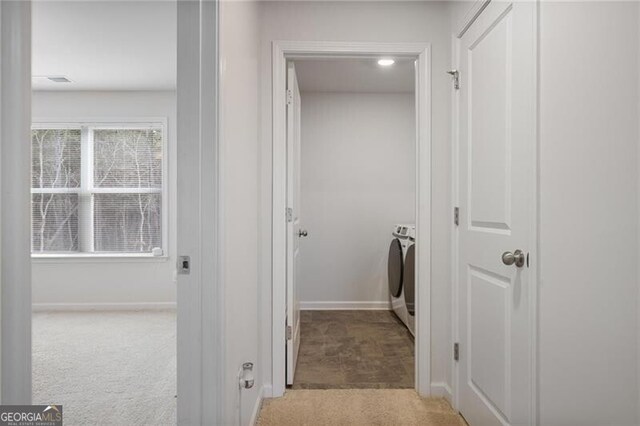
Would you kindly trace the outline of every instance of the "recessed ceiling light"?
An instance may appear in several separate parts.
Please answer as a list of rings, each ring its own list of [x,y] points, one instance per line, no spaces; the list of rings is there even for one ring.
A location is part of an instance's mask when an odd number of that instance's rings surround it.
[[[395,60],[388,58],[383,58],[378,60],[378,65],[386,67],[389,66],[393,65],[395,62]]]

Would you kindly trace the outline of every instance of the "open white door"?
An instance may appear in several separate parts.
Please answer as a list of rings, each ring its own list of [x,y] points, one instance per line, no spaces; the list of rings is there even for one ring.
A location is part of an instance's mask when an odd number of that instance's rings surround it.
[[[224,290],[220,276],[220,259],[223,254],[219,212],[220,182],[219,178],[220,166],[218,135],[218,62],[218,2],[205,0],[177,2],[177,119],[176,126],[179,143],[177,147],[177,242],[177,319],[177,425],[200,425],[223,424],[224,376],[223,318]]]
[[[459,240],[459,343],[458,408],[470,425],[531,425],[533,420],[532,399],[533,388],[532,355],[532,271],[529,267],[529,252],[536,244],[533,234],[534,206],[535,107],[535,3],[491,1],[460,39],[459,72],[460,80],[459,103],[459,195],[460,205]]]
[[[300,251],[299,239],[307,234],[300,227],[300,121],[301,99],[295,69],[293,62],[289,62],[287,68],[287,272],[286,299],[287,303],[286,324],[287,330],[286,339],[286,381],[287,385],[293,384],[300,340],[300,310],[296,284],[298,280],[299,271]]]

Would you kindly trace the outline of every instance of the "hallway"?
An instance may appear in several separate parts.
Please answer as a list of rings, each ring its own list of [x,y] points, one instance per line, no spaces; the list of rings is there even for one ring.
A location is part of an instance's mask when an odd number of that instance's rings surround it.
[[[0,0],[0,425],[44,421],[51,425],[351,426],[640,426],[640,1],[450,0]]]

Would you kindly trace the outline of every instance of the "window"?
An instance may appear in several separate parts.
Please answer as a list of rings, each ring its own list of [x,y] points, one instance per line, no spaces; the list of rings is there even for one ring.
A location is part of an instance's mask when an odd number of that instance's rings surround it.
[[[164,150],[164,126],[160,124],[89,125],[84,123],[80,125],[36,125],[32,131],[32,254],[63,254],[162,255],[165,236],[163,196],[165,171]]]

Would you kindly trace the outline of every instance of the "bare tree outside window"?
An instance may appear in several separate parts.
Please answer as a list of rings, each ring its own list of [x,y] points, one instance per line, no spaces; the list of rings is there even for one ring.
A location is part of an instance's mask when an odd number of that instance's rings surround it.
[[[155,247],[161,247],[161,202],[159,194],[96,194],[94,200],[95,250],[109,252],[149,252]]]
[[[94,186],[106,188],[162,188],[162,133],[156,129],[105,129],[94,131]]]
[[[57,251],[62,252],[73,252],[78,250],[78,192],[80,184],[81,164],[81,129],[37,129],[32,131],[32,251],[37,252]]]
[[[94,184],[96,188],[127,188],[134,193],[118,194],[97,194],[94,200],[95,251],[150,252],[153,248],[161,246],[161,198],[158,190],[162,187],[162,134],[156,129],[109,129],[94,131]]]
[[[33,253],[62,252],[79,252],[149,253],[162,245],[163,136],[161,127],[134,128],[104,128],[88,126],[79,128],[59,129],[34,129],[32,133],[32,212],[33,218],[32,249]],[[92,154],[90,164],[82,163],[82,149],[89,149]]]

